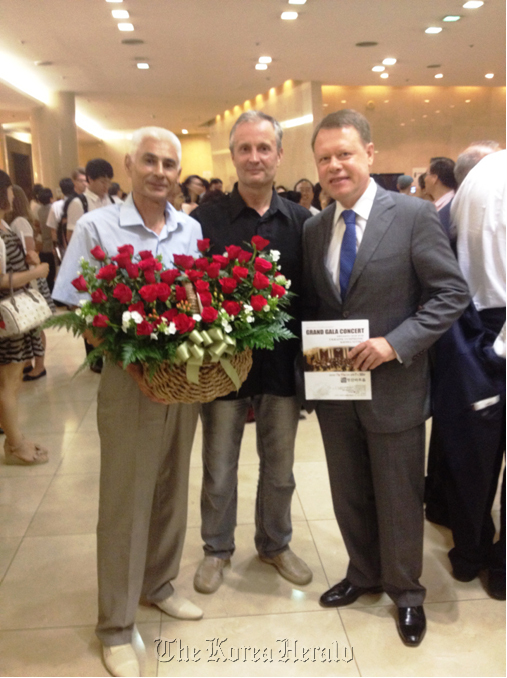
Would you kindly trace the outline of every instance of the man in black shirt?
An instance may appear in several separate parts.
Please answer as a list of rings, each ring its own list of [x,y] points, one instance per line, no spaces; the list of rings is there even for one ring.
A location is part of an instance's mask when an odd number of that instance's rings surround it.
[[[258,453],[260,465],[255,517],[256,525],[255,544],[261,560],[275,566],[283,577],[298,585],[310,583],[312,576],[310,568],[288,548],[292,533],[290,506],[295,484],[293,475],[294,445],[299,415],[299,407],[295,397],[294,360],[299,347],[299,339],[277,343],[274,350],[254,350],[252,370],[239,392],[202,406],[203,438],[203,484],[201,500],[202,535],[205,555],[195,575],[194,586],[201,593],[213,593],[223,581],[223,569],[234,552],[234,533],[237,510],[237,471],[240,448],[248,407],[252,403],[255,411]],[[212,254],[223,254],[227,245],[245,246],[255,234],[269,240],[269,248],[279,252],[280,272],[292,282],[291,291],[295,292],[289,312],[294,318],[289,326],[296,335],[300,334],[301,250],[302,225],[310,214],[305,208],[279,197],[273,189],[275,175],[283,154],[281,145],[282,131],[278,122],[260,111],[247,111],[240,116],[231,130],[230,141],[231,156],[239,178],[231,194],[214,203],[200,206],[191,215],[201,223],[204,238],[210,238]]]

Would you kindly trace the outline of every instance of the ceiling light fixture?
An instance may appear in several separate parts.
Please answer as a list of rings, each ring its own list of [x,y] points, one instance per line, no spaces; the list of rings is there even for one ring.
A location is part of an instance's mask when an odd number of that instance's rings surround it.
[[[343,104],[347,103],[347,100],[341,100],[342,105]]]
[[[262,63],[258,63],[255,65],[255,69],[258,70],[267,70],[268,67],[267,64]]]
[[[305,5],[307,0],[288,0],[289,5],[290,4],[297,5]]]
[[[482,6],[485,3],[481,0],[470,0],[464,4],[463,7],[467,9],[476,9]]]
[[[488,79],[492,79],[494,76],[494,74],[493,73],[489,73],[484,76]]]
[[[264,64],[268,64],[272,62],[272,58],[269,56],[261,56],[258,61],[259,63]]]
[[[430,34],[437,34],[441,32],[443,28],[439,27],[430,27],[425,30],[425,33]]]
[[[119,23],[118,25],[118,29],[123,32],[125,32],[134,31],[134,27],[132,23]]]
[[[442,73],[438,73],[440,74],[436,74],[434,77],[437,79],[439,79],[443,78],[443,74]]]
[[[313,114],[309,114],[304,116],[283,121],[280,122],[280,126],[284,129],[300,126],[306,124],[312,123],[314,119]]]
[[[138,62],[137,64],[137,68],[141,70],[146,70],[150,68],[149,64],[145,62]]]
[[[182,129],[182,134],[186,135],[187,133],[188,135],[188,130],[186,129]]]
[[[442,21],[447,22],[455,22],[461,19],[461,16],[457,15],[446,15],[442,20]]]
[[[106,2],[113,3],[120,3],[124,1],[122,0],[106,0]]]
[[[425,99],[424,101],[425,103],[429,103],[431,101],[429,99]]]
[[[389,66],[393,65],[397,63],[397,59],[395,58],[385,58],[382,62],[384,65]]]
[[[118,19],[128,19],[130,15],[129,16],[129,12],[126,10],[112,10],[112,14],[113,18]]]
[[[281,19],[284,20],[294,20],[298,18],[298,13],[294,11],[286,11],[281,14]]]
[[[472,101],[469,99],[464,101],[466,102],[464,103],[469,103]]]
[[[389,74],[387,73],[381,73],[380,77],[384,79],[385,79],[389,78]]]
[[[385,71],[385,67],[383,66],[377,65],[379,66],[374,66],[372,69],[373,72],[381,72]]]

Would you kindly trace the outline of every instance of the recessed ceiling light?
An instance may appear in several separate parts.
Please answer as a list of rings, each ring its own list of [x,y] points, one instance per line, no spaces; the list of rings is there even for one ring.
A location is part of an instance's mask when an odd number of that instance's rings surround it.
[[[440,112],[440,110],[436,110],[435,113],[439,114]]]
[[[384,103],[389,103],[389,100],[384,100]]]
[[[258,61],[262,64],[268,64],[272,62],[272,58],[269,56],[261,56]]]
[[[297,5],[303,5],[305,4],[307,0],[288,0],[289,5],[290,4]]]
[[[106,0],[106,2],[115,3],[120,3],[124,1],[122,0]]]
[[[182,134],[186,135],[187,133],[188,135],[188,130],[186,129],[182,129]]]
[[[453,104],[449,106],[451,107],[449,108],[453,108],[456,106]]]
[[[372,69],[373,72],[381,72],[385,71],[385,67],[383,66],[377,65],[379,66],[374,66]]]
[[[137,68],[142,70],[146,70],[150,68],[149,64],[145,62],[138,62],[137,64]]]
[[[328,103],[324,103],[323,106],[323,107],[327,107],[330,105]]]
[[[426,118],[427,118],[427,114],[425,114],[421,117]]]
[[[441,19],[445,22],[455,22],[461,19],[461,16],[457,15],[448,15]]]
[[[112,14],[113,18],[118,19],[128,19],[130,15],[129,16],[129,12],[126,10],[112,10]]]
[[[386,58],[381,62],[385,65],[388,66],[396,64],[397,61],[396,58]]]
[[[469,99],[464,101],[466,102],[464,103],[469,103],[472,101]]]
[[[495,76],[494,75],[493,73],[489,73],[485,75],[486,78],[491,79]]]
[[[403,123],[400,123],[400,126],[405,126],[405,125],[404,121]]]
[[[430,34],[437,34],[441,32],[443,28],[439,27],[430,27],[425,30],[425,33]]]
[[[442,73],[438,73],[440,74],[436,74],[434,77],[437,79],[439,79],[443,78],[443,74]]]
[[[425,99],[424,101],[425,103],[429,103],[431,101],[429,99]]]
[[[262,63],[258,63],[255,65],[255,69],[258,70],[267,70],[268,67],[267,64]]]
[[[126,32],[135,30],[134,29],[134,27],[132,23],[119,23],[118,25],[118,29],[121,31]]]
[[[384,79],[387,79],[389,76],[389,74],[387,73],[381,73],[380,77]]]
[[[293,11],[286,11],[281,14],[281,19],[284,20],[294,20],[298,18],[298,13]]]
[[[342,104],[347,103],[347,100],[341,100],[341,102]]]
[[[480,7],[485,3],[481,0],[470,0],[464,4],[463,7],[469,9],[475,9]]]

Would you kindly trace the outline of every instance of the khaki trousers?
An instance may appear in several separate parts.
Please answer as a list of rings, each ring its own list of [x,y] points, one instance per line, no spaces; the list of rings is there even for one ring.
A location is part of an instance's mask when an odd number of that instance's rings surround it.
[[[103,645],[129,644],[140,598],[151,603],[166,599],[174,591],[170,581],[177,576],[186,532],[189,461],[200,406],[179,404],[167,406],[154,403],[142,394],[135,382],[121,367],[105,362],[98,394],[98,427],[101,444],[99,519],[97,531],[97,546],[99,601],[99,618],[96,632]]]

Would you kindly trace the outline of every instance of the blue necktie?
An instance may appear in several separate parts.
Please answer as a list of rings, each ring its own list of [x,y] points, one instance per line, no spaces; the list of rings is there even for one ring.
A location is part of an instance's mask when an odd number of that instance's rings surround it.
[[[340,256],[340,266],[339,279],[342,301],[345,299],[350,277],[356,257],[356,226],[355,219],[356,215],[353,210],[343,210],[342,215],[346,226],[342,241]]]

